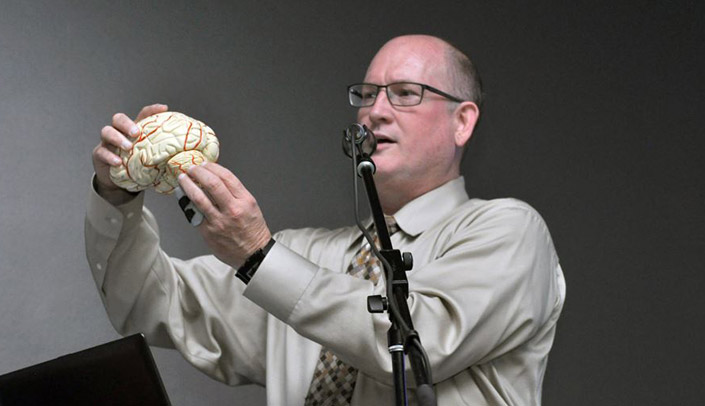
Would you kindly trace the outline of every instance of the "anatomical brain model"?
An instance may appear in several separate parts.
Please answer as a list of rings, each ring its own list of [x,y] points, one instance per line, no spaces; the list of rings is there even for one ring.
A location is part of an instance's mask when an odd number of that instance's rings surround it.
[[[212,129],[202,122],[177,112],[164,112],[147,117],[137,123],[143,133],[134,143],[130,151],[119,150],[123,165],[111,168],[110,175],[114,183],[123,188],[134,192],[153,187],[158,193],[170,194],[178,185],[177,179],[180,173],[184,172],[191,166],[200,164],[206,161],[216,162],[219,152],[219,143]]]

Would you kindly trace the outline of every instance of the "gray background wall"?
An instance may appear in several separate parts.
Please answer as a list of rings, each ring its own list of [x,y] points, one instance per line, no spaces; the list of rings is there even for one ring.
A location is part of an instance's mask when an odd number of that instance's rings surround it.
[[[568,282],[568,297],[545,380],[545,405],[695,404],[701,402],[705,304],[702,296],[705,231],[703,176],[703,90],[703,7],[694,1],[662,2],[432,2],[209,2],[1,1],[0,11],[0,374],[116,339],[97,294],[83,252],[83,214],[92,168],[89,156],[101,129],[118,110],[134,116],[145,103],[162,102],[211,124],[222,141],[222,163],[238,175],[258,199],[272,229],[310,225],[331,227],[352,223],[349,163],[340,151],[340,131],[354,120],[354,111],[345,105],[345,85],[361,79],[368,62],[380,45],[394,35],[417,32],[441,35],[469,52],[482,72],[488,97],[483,119],[462,169],[474,196],[486,198],[512,196],[528,201],[542,213],[552,231]],[[229,388],[194,371],[173,351],[153,350],[174,405],[264,405],[263,389],[255,387]],[[147,199],[161,223],[165,249],[175,256],[187,257],[208,252],[196,233],[185,223],[173,199],[150,193]]]

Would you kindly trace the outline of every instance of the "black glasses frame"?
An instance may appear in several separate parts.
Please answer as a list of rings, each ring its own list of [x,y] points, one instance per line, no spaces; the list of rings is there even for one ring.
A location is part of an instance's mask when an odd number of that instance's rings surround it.
[[[352,84],[347,87],[350,105],[354,107],[369,107],[375,104],[380,89],[385,88],[387,98],[391,105],[405,107],[420,105],[424,98],[424,91],[427,90],[444,97],[451,101],[459,103],[466,101],[466,100],[461,99],[429,85],[415,82],[402,81],[386,84],[388,85],[379,85],[365,82]],[[422,90],[419,99],[418,103],[412,104],[399,104],[392,102],[389,92],[389,86],[398,85],[400,84],[411,84],[420,86]],[[350,96],[352,92],[352,88],[356,86],[364,86],[372,86],[376,88],[374,100],[368,105],[364,105],[358,106],[354,105]]]

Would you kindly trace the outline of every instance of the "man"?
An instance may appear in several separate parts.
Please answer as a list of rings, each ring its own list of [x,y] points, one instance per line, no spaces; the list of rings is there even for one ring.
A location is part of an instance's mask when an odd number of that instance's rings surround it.
[[[351,275],[350,264],[363,243],[357,228],[286,230],[272,236],[254,198],[231,172],[216,164],[195,167],[179,179],[181,187],[207,218],[198,228],[214,255],[183,261],[169,257],[159,249],[159,236],[153,216],[142,205],[142,195],[133,195],[114,186],[108,176],[109,166],[119,164],[114,148],[131,148],[130,138],[139,135],[134,123],[123,114],[116,114],[111,125],[104,128],[93,156],[96,173],[86,221],[87,256],[113,325],[121,334],[143,331],[152,345],[175,346],[191,364],[227,384],[256,383],[266,386],[269,405],[316,404],[312,378],[324,354],[331,353],[350,369],[350,391],[328,404],[379,405],[392,403],[394,398],[386,336],[389,323],[386,315],[368,313],[364,304],[368,295],[384,293],[384,282]],[[373,59],[362,84],[349,88],[350,103],[358,107],[358,121],[368,126],[380,140],[373,159],[377,167],[375,178],[385,215],[392,216],[400,230],[391,236],[395,248],[414,253],[414,269],[408,273],[410,313],[430,359],[439,405],[540,405],[542,380],[565,293],[562,272],[546,226],[538,214],[526,204],[512,199],[491,200],[468,199],[459,169],[463,150],[478,120],[481,90],[472,64],[461,52],[439,38],[416,35],[395,38],[384,45]],[[233,276],[263,246],[269,249],[247,285]],[[145,106],[138,119],[166,110],[166,105]]]

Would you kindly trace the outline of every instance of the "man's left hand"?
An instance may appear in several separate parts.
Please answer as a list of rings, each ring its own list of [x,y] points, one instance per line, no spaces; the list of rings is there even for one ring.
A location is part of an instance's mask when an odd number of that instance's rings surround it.
[[[208,162],[204,165],[195,166],[190,168],[187,175],[179,176],[179,184],[184,192],[204,215],[205,220],[198,228],[207,244],[218,258],[236,269],[243,264],[245,260],[257,250],[265,246],[272,237],[256,200],[233,173],[218,164]]]

